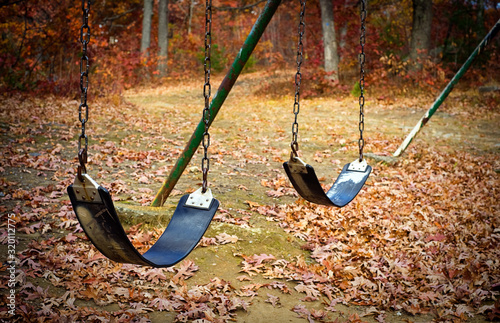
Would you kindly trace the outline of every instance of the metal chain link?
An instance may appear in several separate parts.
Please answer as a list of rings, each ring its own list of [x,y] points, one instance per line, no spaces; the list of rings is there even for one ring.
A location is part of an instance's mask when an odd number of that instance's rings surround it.
[[[210,116],[210,106],[211,86],[210,82],[211,66],[211,40],[212,18],[212,0],[206,0],[205,23],[205,56],[204,63],[205,81],[203,89],[203,93],[205,100],[205,105],[203,111],[203,120],[205,124],[205,130],[203,134],[203,141],[204,155],[202,159],[202,171],[203,175],[202,192],[205,193],[208,185],[208,175],[210,163],[208,156],[208,149],[210,145],[210,136],[209,132]]]
[[[87,154],[88,144],[88,138],[86,134],[86,124],[89,118],[89,108],[87,102],[87,96],[89,81],[89,59],[87,53],[87,46],[90,41],[90,28],[88,23],[88,19],[90,10],[90,0],[82,0],[82,10],[83,22],[80,31],[80,41],[82,45],[82,56],[80,62],[80,79],[81,101],[78,111],[79,116],[79,120],[81,123],[81,133],[78,140],[78,156],[80,165],[78,167],[78,176],[80,180],[83,180],[81,173],[86,173]]]
[[[295,77],[295,99],[293,108],[293,112],[295,116],[292,126],[291,158],[298,157],[298,151],[299,149],[297,139],[298,141],[298,116],[300,109],[300,88],[302,76],[300,70],[303,60],[303,36],[305,32],[305,25],[304,21],[306,0],[300,0],[301,7],[299,19],[298,34],[299,37],[297,49],[297,59],[296,57],[297,71]]]
[[[360,108],[359,121],[359,125],[360,137],[358,141],[359,151],[359,161],[363,161],[363,150],[365,143],[363,136],[364,128],[364,107],[365,103],[364,92],[365,83],[364,78],[364,73],[365,55],[364,51],[366,31],[365,26],[365,22],[367,14],[366,7],[366,0],[360,0],[361,5],[360,10],[361,26],[360,41],[361,51],[359,56],[360,68],[360,79],[359,83],[360,89],[359,104]]]

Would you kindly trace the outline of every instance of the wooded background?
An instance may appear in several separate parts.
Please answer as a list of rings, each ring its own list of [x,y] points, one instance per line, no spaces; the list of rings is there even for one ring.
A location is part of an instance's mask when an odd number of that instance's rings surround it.
[[[0,321],[15,322],[266,322],[271,317],[282,322],[479,322],[500,320],[500,91],[485,91],[479,86],[500,87],[500,35],[489,44],[430,121],[401,158],[389,158],[435,98],[500,17],[498,0],[368,0],[366,51],[366,103],[365,155],[373,170],[361,193],[348,205],[339,209],[316,205],[299,198],[281,167],[289,159],[293,112],[299,1],[284,0],[211,128],[209,187],[221,204],[202,242],[185,260],[170,268],[159,269],[117,263],[105,258],[84,235],[65,191],[76,180],[83,119],[89,139],[88,174],[109,190],[128,236],[143,254],[166,228],[180,197],[201,187],[203,150],[199,149],[162,208],[147,208],[179,158],[186,156],[183,147],[202,116],[205,1],[199,0],[92,0],[90,20],[90,117],[83,118],[80,91],[82,0],[0,0],[0,256]],[[357,92],[360,24],[358,0],[308,0],[301,98],[312,96],[301,103],[299,142],[303,158],[317,167],[322,187],[334,182],[345,164],[358,158],[359,111]],[[266,3],[261,0],[214,0],[212,64],[213,70],[212,95]]]
[[[403,92],[410,89],[437,90],[453,75],[499,18],[500,12],[497,1],[491,0],[470,1],[466,0],[368,0],[366,51],[367,55],[367,85],[382,88],[389,87]],[[88,49],[91,67],[90,80],[92,89],[101,95],[108,93],[119,93],[124,89],[139,85],[156,84],[178,78],[200,77],[203,69],[204,19],[205,2],[198,0],[102,0],[91,3],[90,27],[92,38]],[[24,90],[64,95],[77,93],[81,53],[80,34],[82,10],[80,1],[68,0],[45,1],[39,0],[1,0],[0,5],[0,88],[3,92]],[[359,30],[359,0],[308,0],[306,18],[304,78],[312,80],[315,85],[304,95],[319,94],[331,88],[350,92],[355,86],[358,75]],[[263,0],[214,0],[212,66],[215,73],[221,73],[227,70],[265,4]],[[281,70],[294,67],[297,44],[297,28],[300,5],[298,1],[284,0],[248,63],[245,71]],[[497,83],[500,72],[499,42],[497,38],[478,59],[466,76],[470,86]],[[330,49],[326,52],[323,39]],[[333,55],[325,57],[325,52]]]

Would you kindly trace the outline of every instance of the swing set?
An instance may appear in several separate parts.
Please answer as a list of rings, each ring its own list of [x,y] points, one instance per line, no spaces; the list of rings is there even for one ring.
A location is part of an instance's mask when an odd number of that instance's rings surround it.
[[[68,187],[67,191],[76,216],[85,233],[97,249],[107,258],[120,263],[128,263],[159,268],[172,266],[186,257],[196,246],[208,228],[219,206],[219,201],[214,198],[208,185],[208,177],[210,162],[208,151],[210,144],[209,128],[219,110],[279,5],[282,0],[269,0],[250,33],[213,99],[211,101],[211,86],[210,82],[211,68],[212,0],[206,0],[205,15],[205,50],[204,67],[205,77],[203,91],[205,102],[200,123],[164,184],[151,205],[160,207],[168,196],[198,147],[202,142],[204,152],[201,164],[202,174],[202,187],[193,193],[182,196],[167,227],[162,235],[148,251],[142,254],[133,246],[121,224],[109,192],[88,175],[86,169],[88,149],[88,137],[86,133],[86,124],[89,119],[89,108],[87,102],[89,67],[89,59],[87,55],[87,46],[90,41],[90,28],[88,22],[90,7],[90,0],[82,0],[83,23],[80,32],[80,41],[82,45],[82,56],[80,64],[80,79],[81,101],[79,108],[79,120],[81,124],[81,133],[78,140],[78,157],[79,163],[74,183]],[[295,75],[295,101],[293,107],[294,121],[292,125],[292,136],[290,160],[284,163],[285,172],[299,195],[310,202],[322,205],[342,207],[352,201],[362,188],[372,170],[363,157],[364,137],[364,52],[365,34],[366,0],[361,0],[360,73],[360,83],[361,93],[359,99],[359,158],[345,166],[331,188],[325,193],[322,188],[313,168],[301,160],[298,153],[298,118],[300,107],[301,66],[303,59],[303,37],[305,30],[304,20],[306,0],[301,0],[300,21],[298,30],[297,71]]]

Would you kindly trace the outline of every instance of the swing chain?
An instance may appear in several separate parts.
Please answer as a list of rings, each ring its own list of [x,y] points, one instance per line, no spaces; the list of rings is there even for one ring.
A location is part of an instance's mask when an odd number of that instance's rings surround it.
[[[205,23],[205,54],[204,65],[205,81],[203,89],[203,93],[205,101],[205,105],[203,111],[203,120],[205,124],[205,130],[203,134],[203,141],[204,155],[202,159],[202,170],[203,176],[202,191],[204,194],[207,190],[208,175],[210,163],[208,156],[208,150],[210,143],[209,124],[210,126],[210,106],[211,86],[210,82],[211,66],[211,38],[212,16],[212,0],[206,0]]]
[[[359,104],[360,108],[359,121],[359,125],[360,137],[358,141],[359,151],[359,161],[361,162],[363,159],[363,150],[365,143],[363,136],[364,128],[364,104],[365,106],[364,89],[365,85],[364,74],[365,55],[364,50],[366,35],[365,22],[367,14],[366,7],[366,0],[361,0],[360,2],[361,6],[360,10],[361,26],[360,41],[361,51],[359,56],[360,70],[360,78],[359,85],[360,89]]]
[[[90,28],[88,23],[88,19],[90,10],[90,0],[82,0],[82,12],[83,22],[80,31],[80,41],[82,45],[82,54],[80,62],[80,79],[81,101],[78,110],[79,120],[81,123],[81,133],[78,140],[78,157],[80,165],[78,167],[78,180],[83,181],[82,173],[86,173],[87,154],[88,144],[88,138],[86,134],[86,124],[89,118],[89,108],[87,102],[87,97],[89,82],[89,59],[87,53],[87,46],[90,41]],[[82,140],[84,143],[82,146]]]
[[[302,76],[300,69],[303,62],[303,36],[305,32],[305,24],[304,20],[306,0],[300,0],[301,7],[299,19],[298,33],[299,37],[297,49],[297,59],[296,57],[297,71],[295,77],[295,99],[293,108],[293,112],[295,117],[292,126],[291,159],[298,156],[298,151],[299,149],[297,139],[298,141],[298,116],[300,109],[300,88]]]

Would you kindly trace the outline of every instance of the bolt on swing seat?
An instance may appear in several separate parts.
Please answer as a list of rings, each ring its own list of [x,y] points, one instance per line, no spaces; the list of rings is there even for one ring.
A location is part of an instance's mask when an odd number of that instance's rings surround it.
[[[116,213],[110,193],[103,187],[99,185],[87,174],[83,174],[83,182],[76,176],[74,184],[68,187],[68,194],[79,222],[84,231],[96,248],[106,257],[116,262],[158,267],[170,267],[183,259],[194,249],[205,233],[219,206],[219,201],[212,197],[210,189],[202,193],[201,188],[193,193],[184,195],[180,200],[172,217],[164,233],[150,249],[142,255],[132,244],[125,232]]]
[[[87,46],[90,40],[90,28],[88,24],[88,16],[90,9],[90,0],[82,0],[83,22],[80,34],[80,40],[82,44],[82,56],[80,64],[80,77],[81,103],[79,107],[79,119],[82,125],[82,132],[79,137],[78,146],[79,150],[78,157],[79,161],[78,172],[73,184],[67,189],[73,209],[79,222],[85,233],[97,249],[106,257],[116,262],[158,267],[169,267],[184,259],[196,246],[203,236],[212,220],[219,206],[219,201],[213,197],[208,185],[209,160],[207,151],[210,144],[209,124],[210,116],[210,59],[211,37],[211,0],[207,0],[205,27],[205,81],[204,88],[205,106],[203,110],[203,119],[205,123],[205,131],[203,135],[204,156],[202,160],[203,182],[202,187],[193,193],[184,195],[180,200],[172,217],[163,234],[149,250],[142,254],[133,246],[121,224],[109,192],[90,177],[86,172],[88,145],[88,138],[85,133],[86,123],[89,118],[89,111],[87,103],[87,98],[89,67],[89,60],[87,56]]]
[[[295,99],[293,113],[294,111],[295,118],[292,128],[292,134],[291,153],[290,160],[283,164],[286,173],[293,186],[299,195],[306,200],[316,204],[330,206],[343,207],[352,201],[361,190],[370,174],[372,169],[363,157],[364,138],[363,140],[364,120],[364,98],[363,94],[364,86],[364,52],[366,5],[365,0],[361,0],[361,33],[360,42],[361,46],[360,63],[360,88],[361,92],[359,100],[360,106],[360,120],[359,124],[360,136],[358,141],[359,145],[359,158],[352,162],[344,166],[336,181],[325,194],[313,167],[301,160],[298,156],[298,123],[297,119],[300,109],[300,87],[302,75],[300,69],[303,59],[303,36],[305,32],[305,23],[304,23],[306,0],[301,0],[300,20],[298,30],[299,38],[297,52],[297,71],[295,77]]]

